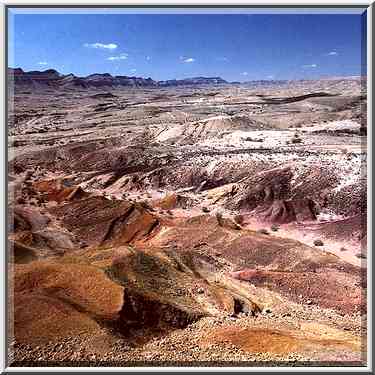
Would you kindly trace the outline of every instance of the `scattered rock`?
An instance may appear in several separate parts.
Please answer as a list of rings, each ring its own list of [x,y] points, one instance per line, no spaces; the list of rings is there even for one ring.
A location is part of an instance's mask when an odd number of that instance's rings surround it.
[[[258,230],[257,231],[257,232],[262,234],[269,235],[269,231],[267,229],[263,228],[262,228]]]
[[[359,253],[355,254],[356,257],[362,259],[366,259],[367,258],[366,254],[362,253]]]
[[[324,244],[322,240],[318,239],[313,241],[315,247],[316,246],[324,246]]]

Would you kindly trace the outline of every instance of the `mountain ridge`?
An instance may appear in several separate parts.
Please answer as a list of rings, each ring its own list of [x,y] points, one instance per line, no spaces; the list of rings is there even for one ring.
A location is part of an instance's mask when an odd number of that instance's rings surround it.
[[[224,84],[230,83],[220,77],[194,77],[183,79],[177,79],[158,81],[154,80],[150,77],[146,78],[133,76],[119,75],[113,76],[108,73],[96,73],[83,77],[76,76],[72,73],[64,75],[53,69],[49,69],[44,71],[29,71],[27,72],[20,68],[8,68],[8,78],[10,82],[14,82],[18,86],[41,86],[69,88],[79,87],[86,88],[115,87],[119,86],[134,87],[165,87],[191,85]]]
[[[263,79],[241,82],[230,82],[218,76],[212,77],[207,77],[201,76],[157,81],[149,77],[145,78],[143,77],[120,75],[113,76],[109,73],[94,73],[83,77],[77,76],[72,73],[66,74],[62,74],[54,69],[48,69],[44,71],[25,71],[21,68],[8,68],[8,78],[9,82],[14,82],[16,88],[55,88],[72,89],[79,88],[83,89],[94,88],[98,89],[102,88],[107,89],[119,87],[153,87],[157,88],[187,86],[214,85],[225,85],[229,84],[238,85],[257,86],[286,85],[294,80],[261,80]],[[366,80],[366,76],[350,76],[344,77],[319,78],[318,80],[332,81],[341,80]],[[307,82],[312,80],[300,79],[295,82]]]

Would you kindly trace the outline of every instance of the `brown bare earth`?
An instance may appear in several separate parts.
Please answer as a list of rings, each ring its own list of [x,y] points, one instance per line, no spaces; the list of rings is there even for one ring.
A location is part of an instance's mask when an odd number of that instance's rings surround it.
[[[52,72],[30,77],[18,71],[19,77],[9,90],[14,102],[9,114],[8,257],[10,280],[10,328],[9,356],[12,366],[63,365],[159,366],[164,365],[206,366],[211,365],[366,366],[367,270],[366,127],[364,81],[358,78],[234,85],[218,81],[177,86],[155,85],[145,80],[142,87],[111,86],[106,76],[98,75],[82,80],[77,77],[58,77]]]

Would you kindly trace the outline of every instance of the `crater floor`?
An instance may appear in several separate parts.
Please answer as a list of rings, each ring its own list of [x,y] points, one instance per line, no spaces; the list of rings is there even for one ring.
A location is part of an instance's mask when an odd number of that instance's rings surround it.
[[[287,366],[312,365],[366,365],[367,152],[364,83],[355,79],[302,81],[263,86],[245,85],[224,85],[168,88],[34,89],[30,91],[17,87],[11,96],[8,130],[8,151],[9,261],[12,311],[10,351],[12,366],[81,364],[106,366],[163,365],[239,365],[258,366],[276,364]]]

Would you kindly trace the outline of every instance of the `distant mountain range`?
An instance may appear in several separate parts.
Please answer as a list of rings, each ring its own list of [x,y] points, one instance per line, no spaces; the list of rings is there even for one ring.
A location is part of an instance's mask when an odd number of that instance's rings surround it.
[[[219,77],[198,77],[176,80],[156,81],[150,78],[146,78],[131,76],[113,76],[109,73],[99,74],[94,74],[84,77],[78,77],[72,74],[64,75],[53,69],[42,71],[32,71],[26,72],[19,68],[8,68],[8,80],[11,84],[13,81],[17,88],[40,88],[44,87],[53,88],[111,88],[124,86],[127,87],[168,87],[192,85],[217,85],[230,83]]]
[[[61,88],[66,89],[74,89],[78,88],[85,89],[90,88],[107,89],[119,87],[167,87],[188,86],[238,84],[255,87],[259,86],[280,85],[285,85],[292,81],[284,80],[256,80],[245,82],[229,82],[219,77],[198,77],[160,81],[156,81],[151,78],[146,78],[131,76],[113,76],[108,73],[98,73],[89,75],[85,77],[78,77],[72,74],[64,75],[53,69],[42,71],[32,71],[26,72],[19,68],[8,68],[8,79],[9,83],[14,82],[16,89],[23,89],[44,88],[57,89]],[[322,80],[338,81],[341,80],[366,80],[366,77],[354,76],[348,77],[340,77],[322,78]],[[306,81],[304,80],[297,80],[300,82]]]

